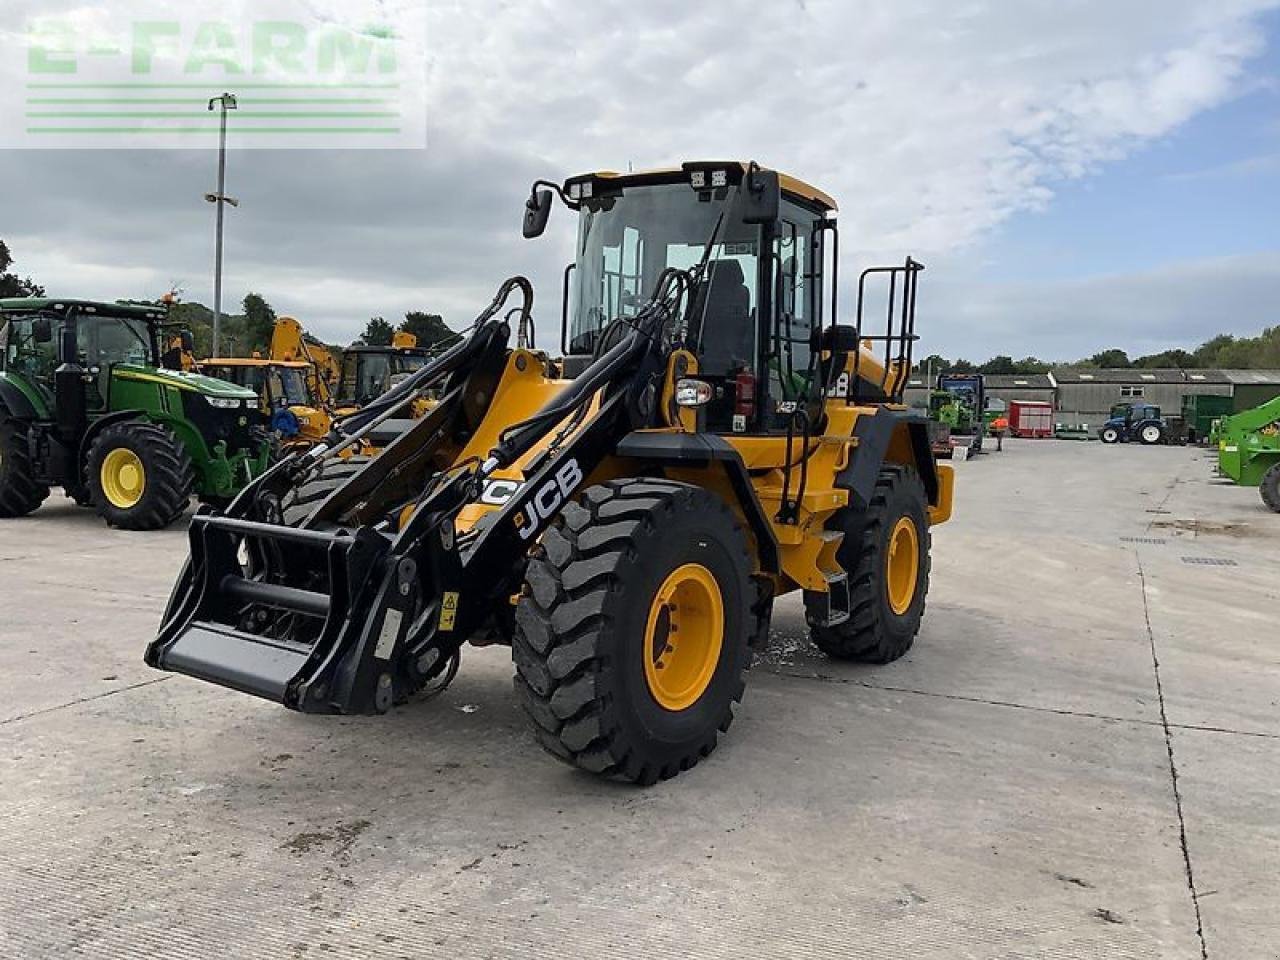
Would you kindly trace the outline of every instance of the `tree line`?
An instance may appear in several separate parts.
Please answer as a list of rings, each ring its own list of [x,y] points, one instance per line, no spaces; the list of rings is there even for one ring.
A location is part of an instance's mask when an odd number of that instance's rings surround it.
[[[1280,369],[1280,325],[1264,329],[1258,337],[1238,337],[1228,334],[1220,334],[1207,340],[1194,350],[1174,349],[1132,358],[1122,349],[1114,348],[1103,350],[1074,362],[1050,362],[1031,356],[1017,360],[1007,355],[998,355],[982,363],[976,363],[960,358],[953,361],[938,354],[929,355],[915,363],[914,372],[941,372],[999,374],[1028,374],[1045,373],[1056,367],[1075,366],[1109,369]]]
[[[239,313],[223,313],[220,324],[221,353],[225,356],[250,356],[256,351],[264,354],[268,351],[277,313],[268,301],[258,293],[252,292],[243,297]],[[419,311],[409,311],[397,326],[379,316],[368,319],[358,342],[380,346],[390,344],[396,330],[414,334],[420,346],[429,346],[455,336],[441,315]],[[193,332],[197,357],[212,356],[213,310],[198,302],[175,302],[169,306],[169,318],[175,324]],[[45,289],[30,278],[10,271],[14,261],[8,246],[0,239],[0,298],[45,296]],[[138,301],[162,304],[160,300]]]

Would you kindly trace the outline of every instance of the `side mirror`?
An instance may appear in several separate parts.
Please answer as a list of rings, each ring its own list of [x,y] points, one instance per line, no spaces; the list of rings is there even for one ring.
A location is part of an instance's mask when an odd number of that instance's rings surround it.
[[[550,215],[553,199],[551,191],[546,189],[534,191],[526,202],[523,223],[523,236],[528,239],[536,238],[544,232]]]
[[[187,328],[180,331],[180,339],[182,350],[187,353],[194,353],[195,348],[193,332]]]
[[[32,331],[35,343],[47,343],[51,342],[53,338],[52,325],[50,319],[46,317],[38,317],[33,320]]]
[[[744,176],[742,193],[743,199],[743,222],[750,224],[759,224],[770,223],[778,219],[780,207],[780,182],[778,172],[771,170],[764,170],[752,167]]]

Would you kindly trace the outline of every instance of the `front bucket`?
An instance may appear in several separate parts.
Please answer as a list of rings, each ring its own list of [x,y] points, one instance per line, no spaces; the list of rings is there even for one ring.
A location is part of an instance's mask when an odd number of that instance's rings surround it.
[[[401,638],[407,613],[393,606],[399,591],[378,591],[375,576],[384,566],[388,540],[371,530],[325,532],[198,514],[190,527],[191,558],[175,591],[158,637],[147,647],[146,662],[155,667],[182,673],[307,712],[326,713],[378,713],[391,704],[390,658]]]

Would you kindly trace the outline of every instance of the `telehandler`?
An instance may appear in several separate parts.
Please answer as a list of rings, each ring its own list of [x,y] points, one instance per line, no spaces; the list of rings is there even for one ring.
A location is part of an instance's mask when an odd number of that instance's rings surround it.
[[[525,212],[524,235],[541,235],[556,197],[579,214],[578,256],[566,273],[562,360],[509,344],[512,319],[531,327],[533,291],[527,279],[509,278],[464,338],[354,415],[339,421],[325,443],[281,461],[222,512],[203,510],[192,520],[188,559],[146,661],[314,714],[372,714],[440,689],[455,675],[464,642],[511,644],[517,697],[539,743],[553,755],[587,771],[642,784],[672,777],[708,756],[731,721],[753,650],[766,643],[774,598],[799,591],[813,641],[832,657],[885,664],[907,652],[921,625],[929,579],[931,527],[951,514],[954,471],[931,457],[926,419],[901,403],[912,355],[918,262],[862,272],[854,324],[837,323],[838,245],[834,202],[818,189],[751,163],[707,161],[643,174],[598,173],[535,185]],[[374,459],[339,457],[410,398],[439,390],[440,401]],[[883,331],[862,323],[863,293],[880,280],[890,292]]]

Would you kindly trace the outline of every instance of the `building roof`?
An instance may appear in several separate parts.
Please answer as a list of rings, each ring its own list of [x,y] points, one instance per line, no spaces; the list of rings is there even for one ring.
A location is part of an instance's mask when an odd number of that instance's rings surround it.
[[[1179,384],[1186,382],[1184,371],[1175,368],[1153,369],[1143,369],[1137,368],[1117,369],[1063,367],[1052,370],[1054,378],[1061,387],[1076,383],[1136,384],[1152,383]]]
[[[985,376],[985,387],[991,389],[1012,390],[1016,389],[1049,390],[1054,389],[1054,383],[1048,374],[991,374]]]
[[[1236,385],[1258,384],[1271,385],[1280,385],[1280,370],[1248,369],[1248,370],[1186,371],[1191,376],[1197,373],[1217,374],[1226,382]]]

